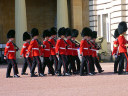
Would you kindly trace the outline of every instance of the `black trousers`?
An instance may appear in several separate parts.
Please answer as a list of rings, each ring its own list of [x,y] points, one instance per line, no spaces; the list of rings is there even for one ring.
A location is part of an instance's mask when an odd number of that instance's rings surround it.
[[[52,67],[54,63],[54,67],[56,73],[57,72],[58,66],[58,57],[57,59],[56,55],[51,55],[50,59]]]
[[[103,69],[102,68],[97,57],[93,57],[94,61],[94,63],[96,67],[99,72]]]
[[[95,72],[94,61],[93,57],[91,56],[93,55],[90,55],[88,61],[89,59],[90,65],[90,69],[91,73]]]
[[[42,70],[43,70],[42,72],[44,75],[45,68],[47,64],[47,66],[51,74],[54,74],[54,70],[51,64],[51,62],[49,58],[50,57],[44,57],[43,61]]]
[[[22,73],[25,73],[28,66],[29,64],[30,72],[31,73],[32,61],[32,60],[29,56],[28,58],[24,57],[24,63],[22,69]]]
[[[11,70],[13,66],[14,75],[17,75],[18,73],[18,69],[17,64],[15,59],[7,59],[8,67],[7,66],[7,71],[6,75],[7,77],[10,76]]]
[[[83,56],[82,58],[82,62],[80,68],[80,75],[83,75],[85,73],[83,72],[90,73],[91,73],[90,58],[89,56]]]
[[[78,56],[73,56],[74,60],[76,61],[77,67],[76,66],[77,71],[80,71],[80,60]]]
[[[77,72],[76,71],[75,63],[75,59],[72,55],[68,55],[67,57],[69,69],[70,74],[72,69],[73,73]]]
[[[128,71],[127,68],[127,61],[128,63],[127,58],[127,53],[120,53],[119,68],[118,72],[120,75],[123,71],[124,67],[124,58],[126,62],[125,68],[127,72]]]
[[[34,56],[33,58],[33,62],[31,70],[31,74],[34,74],[34,72],[37,64],[38,66],[38,73],[42,73],[42,68],[41,61],[39,56]]]
[[[60,75],[61,72],[61,68],[63,64],[64,73],[67,73],[68,71],[68,62],[66,56],[67,55],[59,55],[58,68],[58,72]]]

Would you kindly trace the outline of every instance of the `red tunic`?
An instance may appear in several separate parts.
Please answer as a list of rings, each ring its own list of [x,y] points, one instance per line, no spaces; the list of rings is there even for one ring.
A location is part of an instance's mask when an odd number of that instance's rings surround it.
[[[118,37],[119,47],[119,53],[126,53],[127,52],[127,48],[126,48],[125,44],[127,44],[127,41],[123,35],[121,35]]]
[[[36,39],[32,39],[28,48],[28,49],[27,53],[29,56],[32,51],[32,56],[40,56],[41,55],[40,52],[41,47],[39,47],[39,45]]]
[[[77,47],[75,43],[72,43],[72,50],[73,56],[78,56],[78,51],[76,50],[80,47],[78,45]]]
[[[72,43],[70,39],[67,39],[66,41],[69,46],[67,49],[67,55],[73,55],[72,48]]]
[[[64,39],[61,38],[57,40],[57,43],[55,49],[56,53],[62,55],[66,55],[66,48],[67,44],[65,43]]]
[[[22,55],[23,57],[27,57],[26,56],[28,50],[29,44],[30,43],[26,42],[22,45],[24,46],[22,47],[20,55]],[[30,53],[29,57],[32,57],[31,52]]]
[[[89,50],[88,48],[89,54],[90,55],[94,54],[93,53],[92,48],[93,46],[90,40],[88,40],[89,44],[88,42]]]
[[[43,57],[50,57],[51,53],[51,46],[46,39],[44,42],[43,40],[43,45],[46,47],[42,48],[42,53]]]
[[[117,38],[114,42],[112,55],[116,54],[119,55],[120,55],[118,48],[119,48],[119,43]]]
[[[49,41],[49,43],[50,41],[53,47],[51,47],[51,55],[56,55],[55,49],[56,43],[54,39],[55,38],[50,38]]]
[[[80,55],[85,56],[89,55],[88,50],[89,47],[87,41],[84,39],[83,39],[80,44]]]
[[[4,56],[8,57],[6,58],[9,59],[16,59],[16,49],[14,47],[13,43],[10,41],[9,40],[6,44],[6,46],[4,52]]]

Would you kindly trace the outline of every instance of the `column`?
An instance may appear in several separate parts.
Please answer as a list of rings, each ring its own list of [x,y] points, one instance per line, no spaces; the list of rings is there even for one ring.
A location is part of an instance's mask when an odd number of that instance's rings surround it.
[[[26,12],[26,7],[25,0],[15,0],[15,23],[16,37],[16,44],[21,50],[23,43],[23,38],[22,40],[23,34],[26,30],[27,32],[27,27]],[[20,55],[20,49],[17,54],[18,59]]]
[[[72,13],[72,28],[74,28],[79,30],[79,34],[80,32],[81,33],[83,26],[83,22],[87,22],[85,21],[83,21],[83,18],[85,16],[86,20],[88,19],[86,18],[85,14],[83,17],[83,12],[82,13],[83,9],[82,6],[83,8],[82,0],[71,0],[71,5],[72,9],[71,7]],[[80,41],[81,41],[81,38],[82,40],[80,33],[78,37],[77,40]],[[89,24],[89,21],[88,22]],[[84,20],[85,20],[85,19],[84,19]]]
[[[68,13],[67,0],[57,0],[57,29],[61,28],[62,27],[69,27]]]

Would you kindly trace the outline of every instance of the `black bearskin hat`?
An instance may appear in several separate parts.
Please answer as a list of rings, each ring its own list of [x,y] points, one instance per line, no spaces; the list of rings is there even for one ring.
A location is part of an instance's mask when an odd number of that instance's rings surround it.
[[[8,40],[10,38],[15,38],[15,30],[9,30],[8,34],[7,32],[7,36]]]
[[[32,37],[40,35],[39,34],[38,29],[34,28],[31,30],[31,35]]]
[[[72,37],[77,37],[79,33],[77,29],[72,29]]]
[[[92,34],[91,38],[94,39],[92,38],[97,38],[97,31],[93,31]]]
[[[58,31],[58,35],[59,37],[66,34],[64,33],[66,32],[64,27],[60,28]]]
[[[44,30],[42,34],[42,38],[49,37],[51,36],[51,34],[49,30]]]
[[[123,22],[120,22],[118,26],[118,30],[119,34],[121,34],[127,31],[127,25],[125,21],[121,21]]]
[[[57,35],[57,28],[53,27],[50,29],[51,35]]]
[[[24,32],[23,37],[23,41],[25,41],[31,39],[31,37],[29,33],[28,32]]]
[[[118,29],[116,29],[114,33],[114,37],[115,39],[119,36]]]
[[[72,35],[72,29],[70,28],[66,28],[65,32],[66,31],[65,35],[67,36],[65,37],[70,36]]]
[[[87,36],[91,36],[90,32],[91,34],[92,32],[92,30],[90,28],[86,27],[84,28],[83,29],[81,35],[82,37]]]

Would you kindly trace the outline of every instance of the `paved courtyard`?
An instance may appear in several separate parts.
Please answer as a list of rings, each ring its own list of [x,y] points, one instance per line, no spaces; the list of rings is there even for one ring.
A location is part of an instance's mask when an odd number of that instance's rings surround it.
[[[87,76],[81,77],[77,75],[77,76],[64,77],[50,76],[42,77],[38,77],[32,78],[28,76],[22,76],[19,78],[8,78],[10,79],[5,78],[6,70],[7,65],[0,65],[0,96],[127,96],[128,94],[128,75],[124,75],[118,76],[117,74],[113,74],[113,63],[101,63],[102,66],[105,71],[104,73],[95,75],[96,76]],[[21,72],[21,66],[19,66],[19,72]],[[29,74],[29,69],[27,71]],[[13,71],[12,74],[13,76]],[[47,69],[46,70],[47,72]]]

